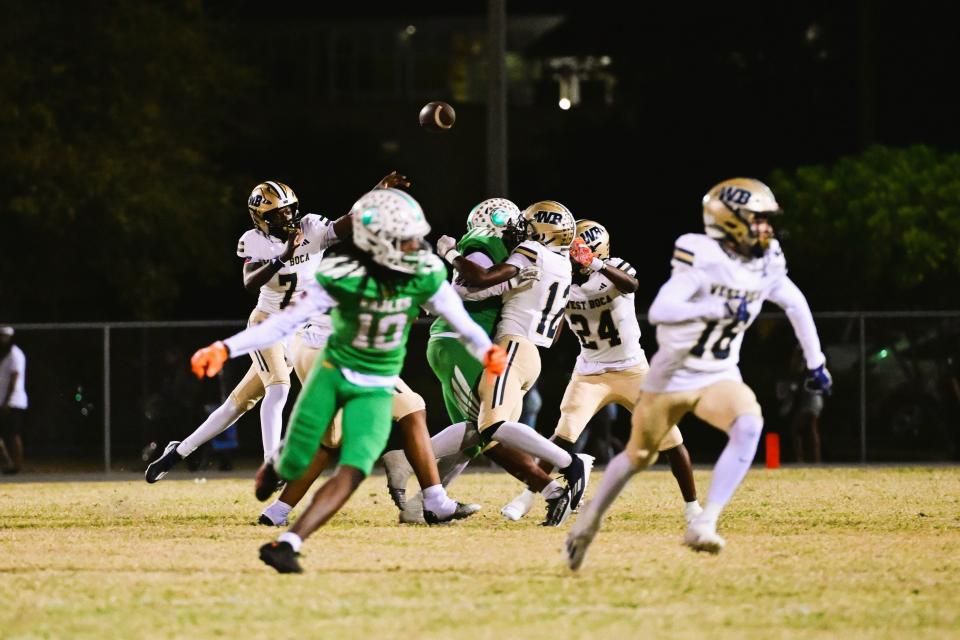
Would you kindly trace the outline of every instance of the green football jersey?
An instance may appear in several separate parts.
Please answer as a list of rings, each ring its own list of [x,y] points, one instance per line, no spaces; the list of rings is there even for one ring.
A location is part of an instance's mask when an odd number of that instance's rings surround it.
[[[457,250],[464,255],[478,251],[486,254],[496,264],[503,262],[510,255],[505,244],[489,230],[477,227],[466,233],[457,244]],[[498,296],[479,301],[464,301],[465,308],[474,321],[484,329],[488,335],[493,335],[499,318],[502,302],[501,297]],[[437,318],[430,327],[430,336],[440,333],[455,332],[451,325],[442,318]]]
[[[386,376],[399,375],[403,365],[410,328],[419,315],[420,305],[428,301],[439,289],[446,279],[446,267],[438,257],[431,255],[420,272],[386,295],[376,281],[367,277],[366,269],[354,259],[346,256],[331,256],[322,260],[316,274],[317,280],[338,304],[331,312],[333,331],[326,345],[325,358],[336,366],[369,375]]]

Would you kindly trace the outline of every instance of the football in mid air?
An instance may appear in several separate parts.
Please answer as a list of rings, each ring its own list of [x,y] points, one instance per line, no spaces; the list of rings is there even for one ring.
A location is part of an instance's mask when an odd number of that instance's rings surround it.
[[[451,105],[445,102],[439,101],[431,101],[422,107],[419,114],[419,121],[421,126],[430,131],[445,131],[451,129],[456,119],[456,115],[455,111]]]

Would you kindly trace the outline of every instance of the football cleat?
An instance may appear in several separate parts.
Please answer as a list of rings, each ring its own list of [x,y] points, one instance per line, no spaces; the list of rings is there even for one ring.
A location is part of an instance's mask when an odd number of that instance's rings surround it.
[[[696,519],[689,524],[684,537],[684,544],[694,550],[700,552],[707,552],[713,554],[717,554],[722,550],[725,545],[725,540],[716,533],[716,523]]]
[[[441,518],[431,511],[424,509],[423,514],[424,521],[429,525],[437,525],[448,524],[456,520],[465,519],[478,512],[482,507],[478,504],[457,502],[457,507],[449,516]]]
[[[567,467],[561,471],[567,482],[571,493],[571,510],[577,509],[589,483],[590,472],[592,469],[594,457],[586,454],[576,454],[572,456],[572,463]]]
[[[166,446],[162,454],[159,458],[148,465],[145,472],[145,479],[147,483],[155,483],[164,478],[171,469],[184,458],[177,452],[176,448],[180,443],[180,441],[171,441]]]
[[[501,515],[507,519],[513,521],[517,521],[524,517],[532,508],[537,494],[526,488],[524,491],[501,509]]]
[[[399,511],[404,511],[406,505],[405,490],[400,488],[388,487],[388,492],[392,500]]]
[[[300,554],[294,551],[292,546],[287,542],[274,542],[262,545],[259,550],[259,557],[266,564],[272,567],[279,573],[301,573],[304,571],[298,561]]]
[[[569,486],[564,488],[563,492],[558,496],[546,500],[547,506],[546,518],[541,524],[541,526],[548,526],[557,527],[562,525],[572,512],[571,505],[571,491]]]
[[[275,522],[265,513],[262,513],[259,517],[257,523],[258,525],[278,527],[285,526],[289,524],[287,518],[283,518],[281,521]]]
[[[271,460],[266,460],[258,470],[255,477],[255,497],[261,502],[265,501],[284,484],[276,470]]]
[[[585,520],[579,519],[568,534],[565,545],[565,554],[568,567],[573,571],[578,570],[583,563],[586,553],[598,530],[597,526],[587,526]]]

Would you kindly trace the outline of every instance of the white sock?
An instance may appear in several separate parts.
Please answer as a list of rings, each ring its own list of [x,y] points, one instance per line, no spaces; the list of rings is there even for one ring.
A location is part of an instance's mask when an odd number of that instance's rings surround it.
[[[524,452],[534,457],[546,460],[559,469],[567,468],[572,462],[572,458],[570,454],[526,425],[511,421],[507,421],[502,423],[493,435],[493,439],[507,445]]]
[[[438,460],[438,472],[444,487],[448,487],[465,469],[469,465],[471,458],[461,453],[455,455],[446,457]]]
[[[601,479],[600,485],[593,499],[582,509],[570,532],[579,532],[598,528],[605,513],[616,499],[633,475],[637,473],[639,469],[634,468],[625,452],[621,452],[609,462]]]
[[[294,552],[299,552],[303,542],[300,536],[292,532],[288,531],[280,535],[277,540],[279,542],[288,542],[292,547]]]
[[[730,428],[729,440],[715,465],[707,500],[704,508],[704,512],[698,519],[711,520],[715,521],[720,511],[726,505],[752,465],[761,435],[763,424],[763,417],[747,414],[738,417]]]
[[[282,430],[282,413],[289,392],[290,386],[286,384],[275,384],[266,388],[260,409],[263,454],[265,461],[279,447]]]
[[[479,443],[479,436],[474,424],[466,422],[460,422],[451,425],[431,438],[431,444],[436,458],[440,459],[460,452]]]
[[[292,510],[293,507],[279,500],[276,500],[261,512],[275,524],[283,522]]]
[[[541,495],[546,499],[550,499],[554,498],[563,493],[563,488],[556,480],[552,480],[549,484],[540,491]]]
[[[184,457],[188,456],[200,446],[211,440],[235,423],[245,411],[236,406],[232,399],[228,398],[226,402],[211,413],[207,418],[195,431],[185,438],[176,448],[177,453]]]
[[[449,498],[445,490],[442,485],[438,484],[426,488],[422,490],[423,500],[423,508],[434,513],[441,518],[445,518],[451,515],[457,508],[456,502]]]
[[[402,449],[395,449],[384,453],[381,458],[387,477],[388,487],[395,489],[404,489],[405,491],[410,476],[414,474],[414,470],[408,461],[404,452]]]

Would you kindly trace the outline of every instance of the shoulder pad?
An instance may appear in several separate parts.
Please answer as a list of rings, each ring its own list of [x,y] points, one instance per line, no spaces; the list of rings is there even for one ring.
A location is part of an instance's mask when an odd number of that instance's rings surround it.
[[[692,233],[680,236],[675,243],[671,263],[675,267],[690,267],[701,268],[707,264],[714,262],[717,258],[723,256],[723,251],[717,241],[703,234],[696,234]]]
[[[358,277],[364,275],[366,269],[354,259],[348,256],[335,255],[322,259],[316,271],[316,278],[322,284],[326,282],[333,281],[348,277]]]
[[[249,258],[255,260],[268,260],[272,254],[270,240],[265,237],[262,233],[255,229],[249,229],[241,235],[237,247],[237,255],[242,258]]]
[[[785,256],[781,246],[777,239],[771,239],[770,244],[765,254],[764,259],[767,260],[767,267],[776,270],[780,270],[786,273],[787,269]]]
[[[539,251],[541,249],[542,245],[532,240],[526,240],[518,245],[512,252],[523,256],[534,262],[538,261]]]

